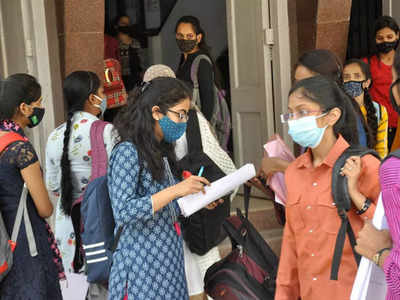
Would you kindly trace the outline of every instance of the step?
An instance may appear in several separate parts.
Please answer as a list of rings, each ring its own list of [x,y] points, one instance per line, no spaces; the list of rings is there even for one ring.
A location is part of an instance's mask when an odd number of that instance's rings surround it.
[[[278,223],[275,215],[275,211],[274,206],[272,201],[260,198],[251,198],[249,208],[249,220],[258,231],[262,231],[270,229],[279,229],[283,227]],[[236,208],[242,209],[241,210],[244,215],[244,202],[242,196],[238,196],[231,202],[231,215],[236,215]]]
[[[264,239],[274,252],[277,256],[280,256],[281,247],[283,230],[282,228],[278,228],[276,229],[272,229],[266,230],[259,232]],[[227,238],[222,242],[218,246],[221,257],[222,258],[223,258],[228,255],[231,251],[232,250],[232,246],[229,238]]]

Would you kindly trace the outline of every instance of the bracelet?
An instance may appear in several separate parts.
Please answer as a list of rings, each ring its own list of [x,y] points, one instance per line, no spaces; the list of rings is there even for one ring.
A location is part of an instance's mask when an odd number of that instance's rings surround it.
[[[381,266],[378,264],[380,263],[380,259],[384,251],[391,251],[391,248],[384,248],[380,250],[373,256],[373,261],[377,266]]]
[[[370,206],[372,202],[370,199],[366,198],[365,203],[364,201],[363,207],[359,210],[356,211],[357,215],[360,215],[366,212]]]

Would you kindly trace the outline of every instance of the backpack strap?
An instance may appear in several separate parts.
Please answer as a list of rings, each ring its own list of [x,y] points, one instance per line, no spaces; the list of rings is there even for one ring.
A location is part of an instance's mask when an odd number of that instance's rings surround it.
[[[251,192],[251,187],[245,184],[243,185],[244,193],[244,201],[245,215],[246,219],[248,219],[249,209],[250,200]]]
[[[212,66],[212,62],[211,60],[207,55],[203,54],[199,55],[194,59],[194,60],[191,66],[191,79],[193,83],[194,87],[194,89],[198,89],[199,88],[198,77],[198,73],[199,65],[201,60],[204,59],[210,63]]]
[[[0,153],[6,149],[9,145],[17,141],[25,141],[25,140],[20,134],[10,131],[0,131]]]
[[[336,161],[332,171],[332,196],[342,222],[337,236],[333,258],[332,262],[331,275],[330,280],[338,280],[338,274],[345,241],[346,233],[347,233],[357,265],[359,264],[361,258],[359,254],[355,252],[354,248],[356,244],[355,236],[347,215],[347,212],[352,208],[352,202],[348,190],[348,181],[346,176],[341,176],[340,173],[341,169],[344,165],[349,157],[354,156],[364,156],[369,154],[374,156],[380,160],[379,155],[374,151],[370,149],[358,146],[359,147],[351,147],[345,150]]]
[[[379,125],[379,121],[380,123],[382,113],[381,112],[381,105],[378,103],[374,101],[372,101],[373,105],[375,109],[378,123]]]
[[[15,221],[12,232],[11,239],[15,246],[17,241],[18,235],[22,221],[22,217],[24,218],[24,222],[28,243],[29,248],[31,256],[33,257],[38,255],[37,249],[32,227],[29,216],[27,206],[27,200],[28,190],[26,184],[24,184],[22,191],[18,208]]]
[[[37,256],[38,253],[32,227],[29,216],[26,204],[27,198],[28,190],[25,183],[24,184],[19,203],[15,221],[11,237],[11,240],[15,247],[17,240],[19,231],[22,221],[22,217],[24,217],[24,221],[26,232],[30,253],[32,257]],[[17,141],[25,141],[25,139],[19,134],[11,131],[9,132],[4,131],[0,133],[0,153],[4,151],[9,145]]]
[[[90,129],[90,135],[92,158],[92,166],[91,181],[97,178],[105,175],[107,171],[108,159],[106,150],[104,142],[104,132],[105,126],[110,123],[98,120],[93,122]]]
[[[197,111],[194,109],[190,109],[188,115],[189,118],[187,123],[187,127],[186,134],[188,146],[188,153],[194,153],[203,152],[203,149],[201,135],[198,117],[197,115]]]

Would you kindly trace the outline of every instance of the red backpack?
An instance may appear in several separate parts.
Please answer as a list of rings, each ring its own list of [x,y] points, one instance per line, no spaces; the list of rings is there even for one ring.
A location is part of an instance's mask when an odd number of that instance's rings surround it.
[[[119,61],[112,59],[105,59],[104,62],[104,93],[107,98],[107,108],[109,109],[119,107],[125,105],[127,100],[127,95],[126,91],[121,75],[121,67]]]

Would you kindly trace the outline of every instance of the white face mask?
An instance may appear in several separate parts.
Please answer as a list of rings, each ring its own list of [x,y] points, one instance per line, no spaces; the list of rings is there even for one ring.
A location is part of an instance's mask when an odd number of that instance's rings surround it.
[[[102,101],[100,105],[96,104],[93,105],[101,110],[101,115],[102,117],[107,108],[107,99],[105,98],[103,99],[96,95],[93,96],[97,98],[97,99]]]

